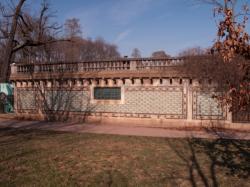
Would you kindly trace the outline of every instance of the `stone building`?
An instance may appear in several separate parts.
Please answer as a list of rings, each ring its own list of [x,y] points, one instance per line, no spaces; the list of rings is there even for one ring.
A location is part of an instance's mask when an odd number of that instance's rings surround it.
[[[65,120],[90,121],[104,123],[121,123],[141,125],[160,126],[185,126],[216,123],[231,126],[238,121],[233,119],[232,114],[226,107],[221,107],[216,99],[212,98],[212,95],[216,94],[215,89],[216,84],[211,80],[204,79],[202,82],[197,80],[190,75],[185,74],[182,70],[183,59],[174,58],[170,59],[161,59],[143,58],[137,59],[123,58],[118,60],[65,63],[17,64],[12,64],[11,69],[11,80],[14,84],[15,110],[17,116],[24,118],[55,120]]]

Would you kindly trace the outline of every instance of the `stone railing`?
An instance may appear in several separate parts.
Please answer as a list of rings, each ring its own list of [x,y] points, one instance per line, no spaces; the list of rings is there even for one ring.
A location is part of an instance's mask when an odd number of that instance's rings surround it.
[[[56,72],[54,73],[63,72],[63,73],[70,72],[84,72],[103,71],[107,71],[128,70],[132,70],[155,69],[164,69],[170,66],[175,66],[183,63],[183,59],[179,59],[175,58],[170,59],[142,58],[137,59],[133,58],[125,58],[121,59],[105,61],[98,61],[80,62],[76,62],[44,63],[31,64],[23,63],[16,63],[18,64],[13,63],[11,66],[11,74],[18,74],[37,73]]]

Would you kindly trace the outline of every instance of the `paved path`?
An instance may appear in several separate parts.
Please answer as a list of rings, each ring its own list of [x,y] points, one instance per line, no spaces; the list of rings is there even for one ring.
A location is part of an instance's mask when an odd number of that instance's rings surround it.
[[[161,128],[139,127],[131,126],[119,125],[106,125],[86,124],[72,123],[52,122],[30,121],[20,121],[12,119],[6,119],[0,118],[0,130],[5,128],[28,129],[36,129],[47,130],[64,131],[82,133],[112,134],[121,135],[142,136],[159,137],[180,138],[194,137],[199,138],[216,138],[241,139],[250,140],[250,132],[221,131],[210,130],[206,129],[197,131],[193,131],[189,130],[188,131],[182,130],[177,130]]]

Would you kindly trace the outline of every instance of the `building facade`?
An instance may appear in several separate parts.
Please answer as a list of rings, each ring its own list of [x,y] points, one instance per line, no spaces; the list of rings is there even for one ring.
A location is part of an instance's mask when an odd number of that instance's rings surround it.
[[[90,121],[104,123],[115,123],[119,124],[124,123],[128,124],[156,126],[167,126],[171,125],[188,126],[191,124],[209,123],[214,122],[226,125],[232,124],[232,115],[226,107],[222,107],[219,103],[213,96],[218,94],[215,89],[216,83],[209,79],[197,80],[191,75],[187,75],[182,69],[183,59],[153,59],[149,58],[133,59],[124,58],[115,60],[95,62],[59,63],[27,64],[12,64],[11,69],[11,80],[14,84],[15,110],[17,116],[23,118],[55,120],[65,120]]]

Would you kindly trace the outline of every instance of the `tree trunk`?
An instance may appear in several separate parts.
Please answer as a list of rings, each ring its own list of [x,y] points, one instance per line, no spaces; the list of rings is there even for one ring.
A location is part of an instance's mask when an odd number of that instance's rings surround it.
[[[3,82],[7,82],[9,78],[9,75],[10,65],[12,61],[13,55],[14,42],[17,26],[18,18],[21,11],[21,9],[23,5],[26,0],[20,0],[15,10],[12,20],[11,27],[7,42],[6,49],[5,59],[1,67],[1,77],[2,75],[1,81]]]

